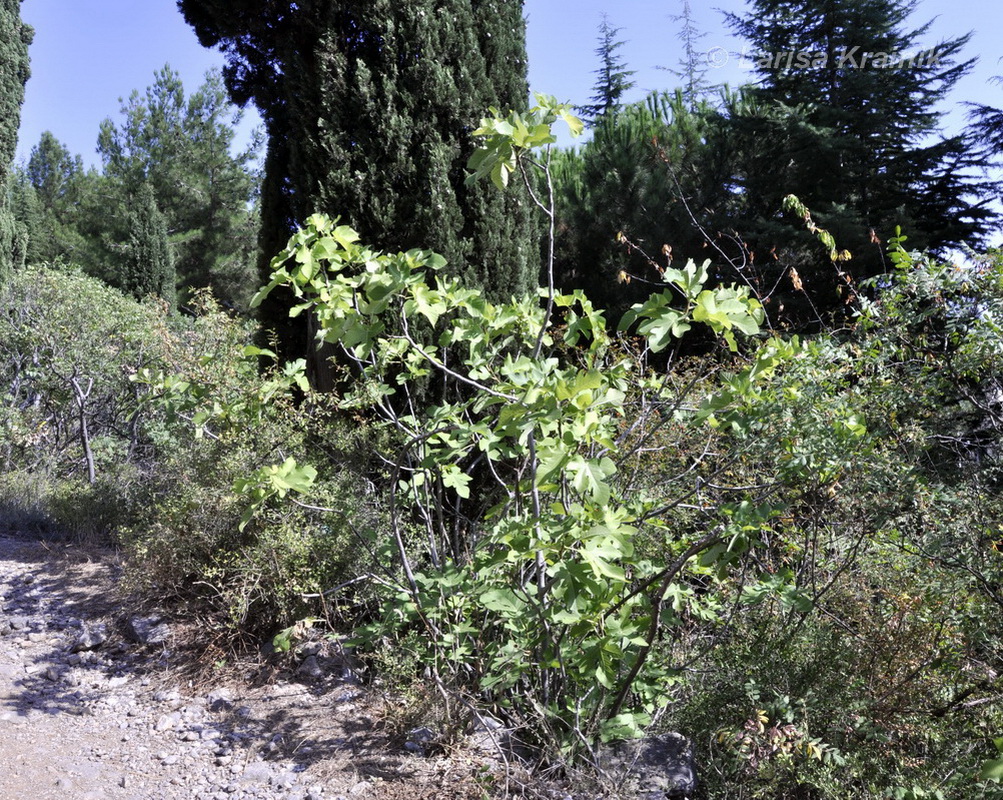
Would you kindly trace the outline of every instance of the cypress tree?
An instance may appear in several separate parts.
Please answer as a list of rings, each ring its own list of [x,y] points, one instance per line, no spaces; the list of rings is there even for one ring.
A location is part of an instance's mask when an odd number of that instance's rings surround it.
[[[118,287],[139,299],[155,294],[173,303],[175,296],[175,272],[169,248],[167,223],[157,204],[154,190],[149,183],[143,183],[135,196],[128,217],[129,237],[125,250],[125,257],[116,280]]]
[[[24,87],[30,75],[30,64],[28,49],[34,34],[34,30],[20,19],[20,0],[0,0],[0,182],[6,181],[16,150],[18,129],[20,122],[20,112],[24,97]]]
[[[23,226],[15,218],[10,206],[8,184],[11,165],[15,156],[25,84],[31,74],[28,49],[33,37],[33,29],[20,19],[20,0],[0,0],[0,276],[24,262],[26,247],[26,233]]]
[[[262,200],[262,273],[296,224],[315,212],[326,212],[357,228],[367,243],[384,250],[431,248],[446,256],[451,270],[498,299],[537,286],[540,261],[537,230],[528,200],[518,189],[501,196],[486,185],[465,186],[465,164],[474,146],[470,135],[489,106],[524,111],[527,101],[525,30],[521,0],[376,0],[366,3],[308,0],[292,5],[253,0],[179,0],[179,6],[205,46],[219,46],[227,56],[226,81],[235,102],[253,101],[262,113],[269,140]],[[262,311],[263,322],[278,331],[286,355],[297,351],[302,334],[285,323],[288,299],[280,299]]]

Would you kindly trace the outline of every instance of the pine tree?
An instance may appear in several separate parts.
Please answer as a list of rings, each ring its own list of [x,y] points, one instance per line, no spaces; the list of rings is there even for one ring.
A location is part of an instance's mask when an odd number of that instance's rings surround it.
[[[811,209],[818,224],[830,230],[854,258],[834,269],[824,255],[802,279],[818,309],[838,302],[834,288],[884,270],[883,243],[901,225],[914,246],[938,249],[964,243],[977,244],[993,214],[974,196],[987,192],[989,185],[968,177],[981,160],[963,135],[933,141],[939,120],[937,106],[973,63],[957,60],[969,36],[923,45],[930,23],[910,30],[905,25],[916,4],[902,0],[754,0],[746,16],[727,15],[733,29],[751,42],[759,83],[747,92],[747,102],[734,113],[734,133],[743,155],[735,177],[749,206],[744,220],[735,223],[761,258],[790,239],[773,223],[785,194],[794,193]]]
[[[0,277],[25,261],[26,233],[23,226],[15,218],[9,206],[9,174],[16,150],[21,108],[24,98],[24,88],[30,74],[28,49],[33,37],[33,29],[20,19],[20,0],[0,0]]]
[[[209,286],[222,301],[246,305],[254,279],[253,262],[255,258],[248,206],[256,190],[252,168],[256,144],[235,155],[231,153],[239,116],[228,100],[219,72],[209,72],[203,85],[187,97],[179,74],[166,65],[143,94],[135,91],[121,109],[121,121],[104,120],[97,144],[110,190],[125,198],[137,196],[143,184],[149,183],[170,233],[172,255],[180,283],[188,291]]]
[[[67,261],[77,248],[78,240],[75,230],[84,172],[81,156],[72,156],[66,147],[49,131],[44,131],[37,145],[32,148],[26,169],[20,179],[25,185],[22,189],[22,210],[17,213],[28,227],[29,237],[29,263]]]
[[[27,176],[36,191],[43,206],[48,210],[54,210],[58,208],[72,196],[77,179],[84,171],[82,159],[79,155],[73,156],[65,146],[49,131],[45,131],[41,136],[39,143],[32,148],[27,166]]]
[[[594,53],[599,57],[600,65],[594,72],[597,76],[597,80],[593,88],[592,103],[577,108],[578,113],[589,126],[594,126],[598,120],[620,108],[623,96],[636,84],[628,79],[636,72],[626,69],[626,63],[617,52],[626,42],[616,38],[622,29],[611,25],[607,14],[603,14],[599,28],[598,45]]]
[[[730,192],[731,154],[726,137],[726,118],[705,100],[692,109],[683,89],[672,93],[653,93],[643,102],[630,104],[614,114],[602,117],[593,129],[593,137],[578,149],[560,152],[554,168],[560,203],[558,215],[563,224],[559,233],[558,268],[560,283],[567,289],[583,288],[595,304],[610,311],[612,321],[630,306],[665,287],[658,272],[641,251],[662,267],[670,260],[676,266],[690,258],[700,261],[713,255],[697,223],[714,235],[731,209],[733,198]],[[617,241],[622,233],[637,249]]]
[[[326,212],[353,225],[370,245],[386,250],[432,248],[446,257],[451,270],[500,299],[536,286],[539,277],[539,239],[530,204],[519,190],[501,196],[485,185],[465,186],[465,165],[474,145],[470,135],[489,106],[522,110],[528,98],[522,0],[375,0],[365,4],[314,0],[291,5],[254,0],[179,0],[180,8],[204,45],[221,47],[229,62],[224,75],[235,102],[255,102],[267,126],[268,150],[262,194],[262,273],[295,225],[314,212]],[[262,309],[263,322],[278,333],[286,353],[301,352],[304,333],[286,322],[289,299],[279,299]]]

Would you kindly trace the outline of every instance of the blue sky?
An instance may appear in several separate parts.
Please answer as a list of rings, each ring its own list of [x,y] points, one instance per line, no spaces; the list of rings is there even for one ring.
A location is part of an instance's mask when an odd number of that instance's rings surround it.
[[[218,54],[202,49],[170,0],[23,0],[22,17],[37,29],[31,52],[33,75],[26,88],[18,155],[24,160],[44,130],[51,130],[70,150],[92,165],[97,161],[95,150],[99,124],[106,117],[118,118],[119,99],[152,83],[154,72],[167,63],[180,72],[188,92],[195,89],[208,69],[223,62]],[[676,67],[679,58],[678,25],[671,17],[681,11],[682,0],[526,0],[531,88],[574,102],[587,102],[594,79],[596,34],[604,9],[626,43],[621,52],[639,83],[629,99],[640,99],[649,90],[674,87],[676,78],[658,67]],[[1003,4],[981,0],[920,0],[911,22],[916,26],[934,18],[929,41],[975,31],[966,53],[981,59],[975,71],[955,89],[944,124],[950,131],[962,124],[961,102],[969,100],[1003,106],[1003,87],[988,83],[990,76],[1003,73],[1003,39]],[[706,33],[700,44],[716,63],[725,62],[707,77],[716,82],[742,83],[746,75],[736,54],[744,45],[726,32],[719,8],[740,13],[746,5],[738,0],[721,0],[714,7],[692,0],[697,25]]]

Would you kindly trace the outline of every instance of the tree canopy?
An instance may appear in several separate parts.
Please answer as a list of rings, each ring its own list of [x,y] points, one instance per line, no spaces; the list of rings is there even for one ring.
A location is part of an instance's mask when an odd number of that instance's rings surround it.
[[[172,303],[175,297],[176,274],[168,243],[167,221],[158,207],[154,191],[150,183],[143,183],[134,197],[128,218],[129,237],[125,247],[125,258],[116,277],[118,286],[138,299],[154,293]]]
[[[464,166],[474,146],[469,136],[488,106],[521,109],[527,104],[525,37],[522,2],[475,2],[471,0],[379,0],[364,4],[319,0],[291,5],[249,0],[235,2],[180,0],[179,7],[205,46],[219,47],[227,57],[226,81],[235,102],[255,102],[265,121],[269,141],[262,196],[262,269],[299,222],[315,211],[342,216],[379,248],[395,250],[429,246],[444,255],[455,273],[462,273],[495,296],[505,297],[538,281],[539,243],[524,194],[516,189],[502,198],[479,186],[466,187]],[[285,320],[289,298],[279,296],[264,307],[262,317],[289,344],[304,334]],[[302,351],[306,344],[301,339],[292,349]]]
[[[28,50],[34,35],[34,30],[20,19],[21,0],[1,0],[0,5],[0,183],[5,182],[16,151],[21,106],[24,99],[24,87],[30,75],[30,62]]]
[[[120,118],[103,120],[97,142],[103,168],[85,170],[81,157],[72,155],[50,130],[43,133],[24,168],[17,167],[11,193],[17,222],[26,234],[26,254],[29,262],[72,264],[136,296],[152,293],[186,302],[198,289],[209,288],[225,306],[246,312],[255,287],[256,233],[257,211],[256,136],[242,152],[233,152],[239,114],[229,101],[219,72],[209,71],[203,84],[188,95],[178,74],[166,64],[145,92],[134,91],[120,109]]]
[[[590,104],[578,107],[577,111],[588,124],[593,125],[602,117],[620,108],[623,96],[636,84],[629,78],[636,73],[628,69],[625,60],[616,52],[626,43],[616,38],[622,29],[612,25],[607,14],[603,14],[599,28],[598,45],[595,51],[601,65],[593,72],[597,77]]]
[[[22,226],[18,224],[6,200],[8,177],[16,150],[21,108],[24,98],[24,87],[30,75],[30,64],[28,49],[34,34],[34,30],[20,19],[21,0],[0,0],[0,278],[14,266],[24,261],[27,242],[26,234]]]
[[[256,193],[254,166],[257,146],[254,141],[240,153],[233,153],[235,130],[241,116],[229,102],[219,73],[210,71],[200,87],[187,96],[179,74],[167,65],[156,73],[154,83],[142,93],[136,90],[122,106],[120,120],[107,119],[102,123],[97,146],[104,166],[103,175],[115,193],[131,206],[142,207],[146,201],[136,202],[144,185],[149,184],[166,224],[178,280],[186,292],[210,286],[222,301],[246,308],[254,272],[253,216],[248,208]]]
[[[901,228],[915,245],[940,251],[961,245],[978,246],[998,217],[989,204],[999,188],[983,171],[992,156],[993,109],[976,109],[984,147],[965,134],[940,135],[940,103],[973,62],[961,56],[968,36],[929,43],[930,25],[908,26],[915,4],[898,0],[756,0],[745,14],[726,16],[734,30],[747,39],[759,82],[723,92],[716,102],[698,99],[702,89],[691,57],[677,74],[685,82],[676,101],[663,94],[610,115],[595,126],[593,139],[574,153],[563,154],[555,171],[564,205],[559,264],[564,285],[586,288],[594,299],[613,310],[622,309],[659,283],[658,270],[681,258],[711,258],[714,272],[723,280],[739,279],[757,290],[774,322],[815,327],[828,315],[844,313],[863,280],[888,269],[884,244]],[[784,197],[794,194],[811,210],[815,225],[832,234],[839,248],[820,247],[815,233],[794,215],[783,213]],[[696,34],[685,6],[680,20],[687,54]],[[620,232],[636,247],[615,244]]]
[[[939,137],[939,104],[975,61],[961,56],[970,35],[929,43],[930,22],[913,28],[907,23],[917,4],[906,0],[754,0],[745,15],[726,15],[733,30],[749,41],[759,82],[746,92],[750,102],[734,117],[735,134],[748,156],[738,167],[737,180],[750,204],[751,217],[766,223],[738,225],[761,255],[782,243],[770,221],[785,194],[794,193],[807,204],[853,258],[838,270],[858,280],[884,269],[881,243],[894,234],[897,225],[910,232],[916,245],[940,249],[965,243],[976,245],[995,216],[982,198],[992,187],[974,173],[984,162],[964,136]],[[814,291],[823,282],[831,287],[836,272],[824,265],[811,276]],[[824,290],[815,300],[825,304]]]

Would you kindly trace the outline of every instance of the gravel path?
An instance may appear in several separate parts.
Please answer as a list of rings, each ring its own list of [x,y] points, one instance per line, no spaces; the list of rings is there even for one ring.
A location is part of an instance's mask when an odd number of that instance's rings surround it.
[[[190,696],[173,685],[172,627],[153,618],[130,615],[115,605],[115,566],[112,559],[60,546],[0,535],[0,798],[95,800],[207,799],[326,800],[396,796],[380,776],[400,777],[401,758],[387,760],[374,745],[373,722],[362,691],[336,669],[319,644],[300,666],[299,680],[275,681],[261,689],[223,687]]]

